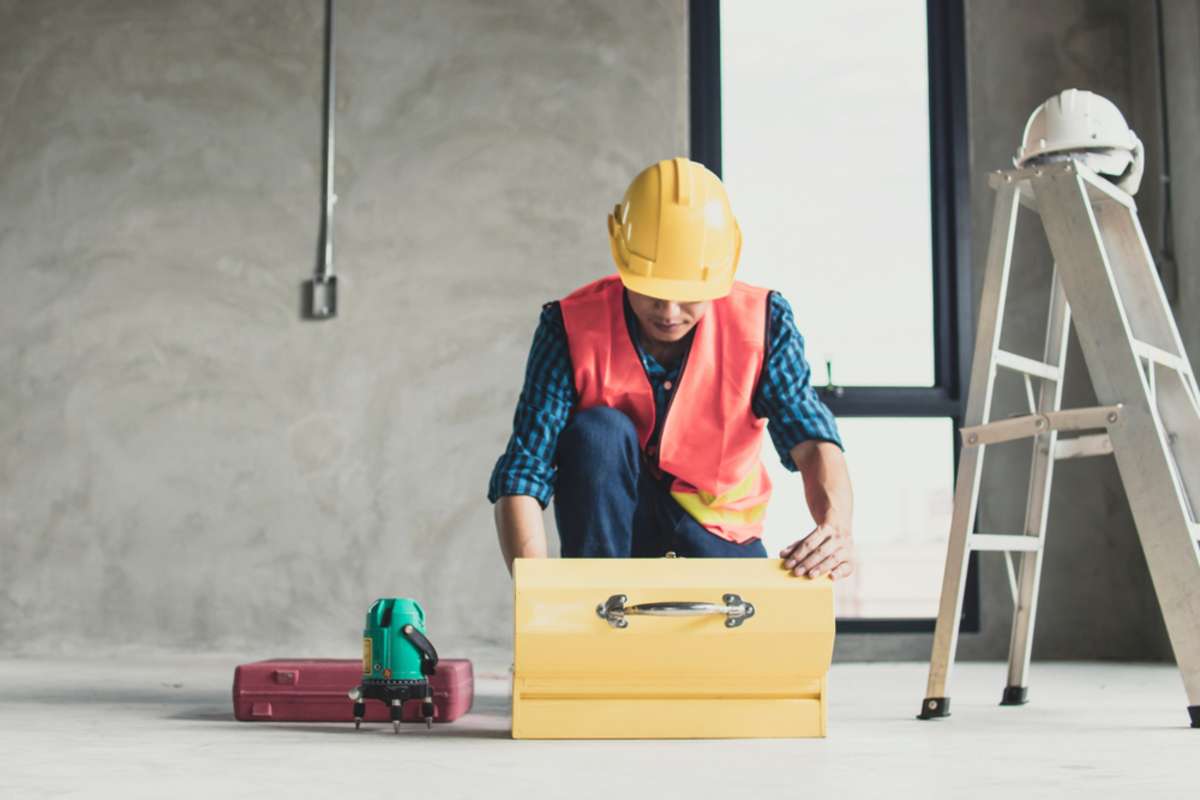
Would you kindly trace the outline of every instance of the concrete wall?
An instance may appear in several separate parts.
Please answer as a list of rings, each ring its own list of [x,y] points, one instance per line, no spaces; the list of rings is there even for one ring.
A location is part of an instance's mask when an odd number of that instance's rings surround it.
[[[986,184],[986,170],[1006,166],[1020,138],[1026,114],[1049,95],[1064,88],[1087,88],[1111,99],[1137,124],[1136,116],[1157,89],[1143,62],[1157,63],[1155,48],[1135,49],[1132,36],[1137,18],[1153,12],[1152,4],[1117,0],[971,4],[971,36],[982,45],[971,65],[972,178],[972,223],[978,245],[973,252],[979,287],[994,195]],[[1149,579],[1113,459],[1090,459],[1060,463],[1055,474],[1034,650],[1036,657],[1154,657],[1168,654]],[[1021,222],[1033,236],[1021,238],[1014,252],[1014,277],[1002,346],[1019,353],[1041,353],[1052,261],[1036,217],[1023,212]],[[984,496],[992,499],[981,506],[980,530],[1001,532],[1021,530],[1030,447],[1024,443],[991,449],[983,481]],[[972,644],[984,654],[1007,652],[1010,602],[1000,555],[985,554],[984,608],[998,612],[986,615],[983,633]],[[1077,342],[1071,337],[1063,406],[1096,404]],[[1025,411],[1023,389],[1016,378],[999,386],[994,414]],[[1143,224],[1155,231],[1157,218],[1145,214],[1157,210],[1157,157],[1138,201],[1155,207],[1143,210]]]
[[[0,0],[0,273],[6,302],[0,325],[0,652],[124,645],[354,653],[359,616],[374,597],[394,593],[422,598],[441,637],[508,640],[508,580],[496,552],[484,487],[504,443],[538,306],[610,267],[601,220],[629,177],[646,162],[687,150],[686,4],[680,0],[641,3],[635,15],[619,4],[587,1],[343,3],[338,14],[338,262],[342,291],[341,317],[319,325],[298,320],[298,285],[314,266],[320,182],[321,3],[312,1]],[[1141,0],[967,0],[972,208],[976,287],[993,203],[985,172],[1008,164],[1029,110],[1059,88],[1090,88],[1116,100],[1148,142],[1152,161],[1139,201],[1154,250],[1162,249],[1155,29]],[[1099,459],[1062,466],[1053,505],[1035,657],[1155,658],[1170,654],[1114,465]],[[1200,33],[1195,0],[1167,0],[1172,152],[1177,309],[1192,354],[1200,353],[1200,248],[1190,221],[1200,212],[1196,48]],[[1037,353],[1049,270],[1048,253],[1036,237],[1019,248],[1007,347]],[[1001,532],[1019,526],[1028,451],[1013,447],[986,473],[981,525]],[[1008,587],[997,556],[984,561],[984,631],[962,638],[962,657],[1001,657],[1008,639]],[[929,636],[841,636],[839,658],[928,658]],[[1091,403],[1078,346],[1072,344],[1067,402]],[[1001,390],[999,410],[1020,409],[1020,389]]]
[[[1189,349],[1193,365],[1200,365],[1200,225],[1195,224],[1200,218],[1200,0],[1163,0],[1163,43],[1165,58],[1165,92],[1167,100],[1170,155],[1170,217],[1168,247],[1174,280],[1174,305],[1183,337]]]
[[[971,179],[970,211],[974,284],[977,306],[994,200],[986,174],[1009,167],[1029,113],[1048,96],[1067,88],[1090,89],[1115,101],[1148,145],[1147,173],[1136,200],[1153,253],[1162,254],[1161,135],[1154,4],[1137,0],[968,0],[966,41]],[[1105,458],[1062,462],[1056,469],[1033,654],[1035,658],[1169,659],[1170,649],[1114,460]],[[1002,346],[1019,353],[1040,357],[1048,306],[1051,257],[1036,217],[1022,211]],[[979,530],[1006,533],[1021,530],[1031,449],[1023,443],[989,448],[982,484]],[[961,636],[959,652],[962,659],[1007,657],[1012,606],[1001,554],[981,554],[982,631]],[[929,658],[929,635],[886,637],[843,636],[837,651],[841,658]],[[1183,292],[1175,308],[1194,359],[1200,352],[1196,283],[1198,250],[1179,255],[1179,283]],[[1096,404],[1079,346],[1071,337],[1063,406]],[[1025,392],[1018,378],[999,378],[993,416],[1026,412]],[[1200,174],[1192,169],[1185,192],[1200,184]],[[1194,126],[1199,118],[1194,110],[1178,114]],[[997,674],[998,697],[1004,675]]]
[[[298,320],[299,283],[313,271],[319,210],[323,3],[292,0],[0,0],[0,277],[6,308],[0,319],[0,651],[121,645],[244,649],[250,652],[356,653],[362,614],[377,595],[420,597],[438,634],[508,639],[510,585],[495,542],[485,483],[505,442],[539,305],[611,268],[603,217],[644,164],[687,151],[686,3],[678,0],[639,3],[639,12],[602,0],[344,2],[338,4],[337,254],[342,293],[339,319],[319,324]]]

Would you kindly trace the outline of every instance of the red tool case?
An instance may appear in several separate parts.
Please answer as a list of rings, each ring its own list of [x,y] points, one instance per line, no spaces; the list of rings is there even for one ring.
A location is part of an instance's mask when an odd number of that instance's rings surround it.
[[[275,659],[240,665],[235,669],[233,685],[233,705],[236,719],[243,721],[353,722],[353,702],[346,693],[359,685],[363,676],[361,659]],[[434,722],[451,722],[469,711],[473,702],[474,680],[471,661],[464,659],[440,659],[430,680],[433,692]],[[390,722],[389,710],[382,702],[366,701],[366,722]],[[402,720],[408,722],[421,722],[421,701],[415,700],[405,703]]]

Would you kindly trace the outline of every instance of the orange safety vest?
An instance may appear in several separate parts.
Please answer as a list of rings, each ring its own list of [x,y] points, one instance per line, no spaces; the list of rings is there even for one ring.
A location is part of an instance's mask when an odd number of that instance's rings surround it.
[[[578,397],[576,412],[602,405],[620,410],[633,421],[644,453],[664,472],[673,477],[670,493],[682,507],[711,533],[738,544],[760,537],[772,483],[760,458],[765,420],[756,417],[751,406],[766,355],[768,290],[735,281],[731,294],[714,301],[694,328],[693,339],[668,403],[659,443],[650,442],[656,423],[653,391],[629,334],[625,317],[623,286],[618,276],[608,276],[576,290],[560,302]]]

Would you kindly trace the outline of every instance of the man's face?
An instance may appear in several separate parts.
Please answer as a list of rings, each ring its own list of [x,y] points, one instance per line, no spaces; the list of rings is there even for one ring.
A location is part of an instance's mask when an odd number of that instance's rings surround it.
[[[651,338],[662,343],[671,343],[679,341],[687,335],[707,312],[711,301],[691,302],[680,302],[658,299],[627,290],[631,306],[640,324],[642,332]]]

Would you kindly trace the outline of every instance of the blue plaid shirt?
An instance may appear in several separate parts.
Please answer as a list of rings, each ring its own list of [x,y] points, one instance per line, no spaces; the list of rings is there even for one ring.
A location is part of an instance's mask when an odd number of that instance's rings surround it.
[[[527,362],[524,385],[515,410],[513,431],[506,449],[493,468],[487,497],[492,503],[505,494],[533,496],[545,509],[554,491],[556,442],[578,400],[560,306],[556,302],[545,304]],[[810,384],[810,367],[805,359],[803,338],[796,329],[790,305],[778,292],[769,293],[769,339],[763,372],[751,407],[757,417],[768,419],[768,431],[784,466],[796,472],[789,450],[805,440],[825,440],[842,446],[834,418]],[[657,419],[662,419],[669,392],[663,384],[676,381],[683,360],[667,368],[642,349],[636,329],[636,319],[626,299],[625,306],[626,322],[654,393]]]

